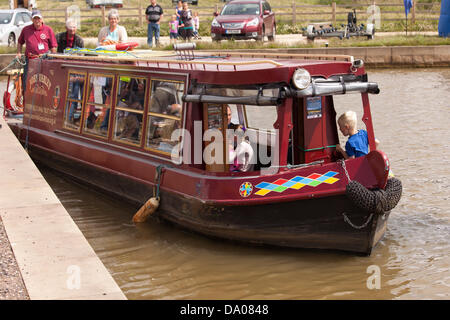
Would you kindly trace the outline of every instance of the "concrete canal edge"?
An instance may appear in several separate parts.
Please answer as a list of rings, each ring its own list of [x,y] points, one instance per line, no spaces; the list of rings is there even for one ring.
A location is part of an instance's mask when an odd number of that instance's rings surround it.
[[[0,116],[0,147],[2,151],[0,155],[0,168],[2,175],[0,182],[0,215],[29,296],[31,300],[64,299],[75,299],[92,300],[109,299],[122,300],[126,297],[63,206],[12,132],[4,119]]]
[[[390,68],[413,67],[450,67],[450,46],[396,46],[394,47],[353,47],[331,48],[290,49],[286,49],[284,52],[289,53],[320,54],[350,55],[357,59],[362,59],[367,67],[386,67]]]
[[[362,59],[365,65],[369,67],[397,68],[410,67],[450,67],[450,46],[396,46],[394,47],[351,47],[329,48],[288,48],[266,49],[257,50],[259,52],[281,53],[300,54],[318,54],[341,55],[350,55],[357,59]],[[250,52],[255,50],[238,50],[241,51],[246,51]],[[233,50],[221,50],[224,52]]]
[[[258,49],[258,52],[264,52],[314,54],[339,54],[352,55],[356,59],[362,59],[367,67],[387,67],[391,68],[400,67],[446,67],[450,66],[450,46],[444,45],[442,46],[406,46],[384,47],[352,47],[330,48],[288,48],[266,49]],[[0,54],[0,69],[2,69],[10,63],[16,54]],[[243,51],[256,51],[248,49]]]

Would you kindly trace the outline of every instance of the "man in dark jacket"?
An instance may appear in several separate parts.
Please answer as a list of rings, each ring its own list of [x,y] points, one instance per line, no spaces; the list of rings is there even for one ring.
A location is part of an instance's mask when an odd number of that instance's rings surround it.
[[[58,43],[57,52],[59,53],[63,53],[65,48],[83,48],[84,46],[84,42],[82,38],[76,34],[77,29],[77,25],[75,21],[71,19],[68,19],[66,23],[66,32],[63,32],[56,35],[57,45]]]

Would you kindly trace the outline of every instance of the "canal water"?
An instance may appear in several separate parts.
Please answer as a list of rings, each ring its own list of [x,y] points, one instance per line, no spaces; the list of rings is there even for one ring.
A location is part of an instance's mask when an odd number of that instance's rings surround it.
[[[130,222],[135,208],[67,180],[45,168],[41,168],[45,177],[109,271],[129,299],[450,299],[450,220],[449,215],[450,179],[450,144],[449,140],[450,98],[450,69],[401,69],[403,70],[369,71],[369,80],[379,82],[381,94],[370,96],[376,137],[381,141],[379,148],[388,154],[394,174],[403,182],[403,197],[390,216],[386,235],[368,258],[344,253],[255,247],[209,239],[154,220],[136,226]],[[334,99],[338,114],[348,109],[354,109],[361,120],[361,99],[346,95]]]

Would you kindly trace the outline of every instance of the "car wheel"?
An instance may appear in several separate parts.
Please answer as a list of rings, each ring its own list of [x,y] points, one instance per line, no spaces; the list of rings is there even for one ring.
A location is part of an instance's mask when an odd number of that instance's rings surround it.
[[[10,47],[14,47],[16,45],[16,41],[14,33],[11,33],[8,37],[8,46]]]
[[[268,36],[268,40],[272,42],[275,41],[276,35],[276,28],[275,23],[273,26],[272,35]]]

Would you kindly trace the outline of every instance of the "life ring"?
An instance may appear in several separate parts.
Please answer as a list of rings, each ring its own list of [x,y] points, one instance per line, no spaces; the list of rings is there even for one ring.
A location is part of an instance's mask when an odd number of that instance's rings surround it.
[[[368,212],[379,214],[383,214],[393,209],[399,203],[402,193],[402,184],[400,180],[395,178],[388,178],[385,189],[369,190],[357,181],[350,181],[346,188],[346,195],[357,207]]]
[[[115,45],[115,49],[118,50],[131,50],[133,49],[139,45],[137,42],[127,42],[125,43],[119,43]]]
[[[108,44],[97,47],[96,49],[107,50],[111,50],[126,51],[131,50],[139,45],[137,42],[125,42],[127,43]]]
[[[15,81],[13,82],[9,82],[9,84],[6,89],[3,96],[3,103],[5,111],[11,112],[12,114],[16,115],[23,114],[23,105],[22,86],[21,79],[20,75],[17,75]],[[15,89],[16,95],[14,100],[14,104],[11,103],[11,99],[12,93]]]

